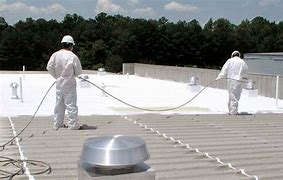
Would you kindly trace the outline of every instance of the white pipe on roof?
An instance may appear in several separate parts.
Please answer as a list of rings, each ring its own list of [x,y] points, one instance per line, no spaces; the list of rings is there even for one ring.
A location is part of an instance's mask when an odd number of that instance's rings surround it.
[[[279,90],[279,77],[277,74],[276,79],[276,106],[278,109],[278,104]]]

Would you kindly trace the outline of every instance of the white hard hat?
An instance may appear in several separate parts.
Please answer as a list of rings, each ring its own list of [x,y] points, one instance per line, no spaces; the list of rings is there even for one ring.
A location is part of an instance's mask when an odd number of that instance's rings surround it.
[[[73,36],[68,35],[66,35],[62,38],[61,43],[73,43],[71,44],[75,45],[75,43],[72,37]]]
[[[231,55],[231,57],[237,56],[240,57],[241,55],[239,51],[234,51]]]

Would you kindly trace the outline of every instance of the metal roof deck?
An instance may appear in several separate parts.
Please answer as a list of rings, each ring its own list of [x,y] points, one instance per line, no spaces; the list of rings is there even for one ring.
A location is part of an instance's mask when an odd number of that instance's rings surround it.
[[[156,179],[159,180],[198,180],[202,179],[217,180],[225,179],[234,180],[249,179],[247,176],[237,172],[241,169],[252,177],[255,175],[260,179],[283,179],[283,173],[282,169],[283,159],[283,127],[282,114],[270,114],[240,115],[236,116],[208,114],[194,115],[176,115],[142,114],[140,115],[114,116],[86,116],[80,117],[80,122],[87,125],[89,129],[79,130],[70,130],[62,128],[57,131],[53,129],[51,117],[36,117],[35,119],[19,138],[23,138],[19,143],[24,156],[28,159],[44,161],[50,164],[52,168],[51,174],[34,175],[34,179],[77,179],[77,163],[85,140],[90,137],[121,134],[125,135],[138,136],[144,139],[148,148],[151,157],[146,163],[150,165],[156,172]],[[7,117],[1,117],[0,122],[0,145],[13,137],[10,121]],[[11,117],[11,120],[17,133],[23,128],[32,116]],[[20,158],[18,146],[14,143],[0,152],[0,156],[7,156],[13,158]],[[21,175],[14,178],[17,179],[28,179],[27,175]],[[238,170],[234,170],[226,165],[229,163]],[[217,158],[225,164],[223,165],[214,159]]]

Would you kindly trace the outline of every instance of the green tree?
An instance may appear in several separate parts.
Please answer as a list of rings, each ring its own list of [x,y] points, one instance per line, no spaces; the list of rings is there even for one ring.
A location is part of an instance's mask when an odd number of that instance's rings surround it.
[[[217,61],[218,57],[217,56],[217,43],[215,38],[214,37],[214,26],[213,21],[214,20],[210,19],[209,20],[205,25],[203,29],[204,39],[201,50],[203,61],[202,63],[204,67],[215,67],[215,66],[214,62]]]
[[[5,30],[8,26],[8,25],[4,18],[2,17],[0,17],[0,36],[3,30]]]
[[[174,23],[163,17],[157,20],[125,17],[118,15],[111,16],[104,13],[100,13],[93,19],[86,20],[77,14],[67,14],[62,22],[58,22],[54,20],[47,21],[43,19],[34,20],[28,17],[25,21],[20,21],[12,26],[8,25],[3,17],[0,17],[0,69],[20,70],[24,64],[28,70],[45,70],[46,64],[52,53],[60,48],[60,41],[63,35],[69,34],[74,37],[76,44],[74,51],[80,58],[84,69],[96,69],[99,67],[106,67],[108,71],[119,72],[121,69],[121,63],[126,62],[149,63],[153,64],[172,65],[195,66],[209,68],[220,68],[230,55],[232,51],[237,49],[243,53],[248,52],[274,52],[283,50],[283,23],[270,22],[262,17],[256,17],[250,21],[246,20],[242,21],[238,26],[230,23],[227,19],[221,18],[214,21],[211,18],[202,28],[196,20],[188,21],[180,21]]]
[[[244,21],[243,21],[236,27],[235,31],[235,35],[236,45],[237,49],[241,52],[255,52],[255,46],[256,48],[255,41],[252,40],[252,36],[251,25],[250,21],[246,20]]]
[[[271,23],[262,17],[255,17],[251,22],[250,27],[251,35],[250,40],[254,46],[254,49],[251,50],[254,52],[268,52],[272,51],[275,47],[274,48],[274,44],[276,44],[276,35],[277,31],[275,23]]]
[[[230,55],[232,51],[236,49],[235,44],[236,44],[235,37],[235,25],[232,24],[226,19],[221,18],[213,22],[211,18],[206,25],[204,27],[205,43],[202,51],[203,55],[206,60],[208,66],[214,66],[218,67],[222,66]]]
[[[5,46],[3,46],[3,38],[5,37],[5,33],[3,36],[3,32],[8,28],[8,25],[3,17],[0,17],[0,69],[4,69],[6,67],[7,57],[5,57],[5,51],[4,53]]]
[[[280,52],[281,51],[282,53],[283,49],[283,21],[281,21],[280,23],[279,21],[278,28],[278,33],[276,39],[275,48],[276,46],[276,51]]]
[[[123,58],[118,55],[114,55],[110,54],[107,58],[105,62],[105,67],[107,72],[108,71],[114,72],[116,73],[121,72],[122,68]]]

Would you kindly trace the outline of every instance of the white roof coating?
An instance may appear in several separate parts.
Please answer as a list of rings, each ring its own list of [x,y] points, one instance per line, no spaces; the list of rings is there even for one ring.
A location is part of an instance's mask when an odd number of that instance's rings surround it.
[[[36,175],[37,170],[46,169],[29,163],[24,169],[29,170],[30,174],[19,175],[16,179],[36,179],[77,180],[80,175],[77,164],[82,150],[82,144],[87,138],[100,136],[119,135],[137,136],[145,140],[151,157],[146,163],[155,170],[155,180],[192,180],[207,179],[212,180],[227,179],[231,180],[250,179],[283,179],[281,170],[283,161],[282,130],[282,110],[283,104],[280,99],[277,109],[275,99],[263,97],[250,97],[252,91],[244,91],[240,103],[239,112],[258,113],[251,115],[227,116],[227,90],[207,88],[191,102],[184,107],[176,110],[162,113],[167,114],[150,113],[129,107],[104,94],[98,89],[88,84],[82,84],[78,79],[78,98],[80,118],[80,123],[84,128],[78,131],[71,131],[66,128],[54,129],[51,122],[55,100],[55,87],[53,87],[40,108],[33,123],[29,123],[40,102],[48,89],[54,81],[46,72],[38,72],[22,75],[18,72],[0,72],[0,111],[0,144],[6,143],[16,134],[22,131],[16,143],[10,143],[0,152],[1,156],[17,159],[38,160],[50,165],[52,170],[50,174],[44,173]],[[156,109],[172,108],[186,102],[196,95],[198,86],[190,86],[185,83],[179,83],[132,76],[108,74],[101,76],[89,73],[90,81],[101,87],[105,86],[106,91],[126,102],[143,108]],[[10,84],[14,82],[18,83],[22,77],[23,87],[23,102],[19,99],[11,99],[12,91]],[[0,169],[11,171],[10,166],[1,166]],[[24,126],[29,125],[28,129],[22,132]],[[17,92],[20,97],[19,88]],[[196,88],[192,93],[192,88]]]
[[[127,103],[140,107],[150,109],[165,109],[177,107],[193,98],[202,87],[196,90],[191,90],[198,87],[189,86],[188,83],[180,83],[171,81],[159,80],[141,77],[133,75],[120,75],[108,73],[104,75],[94,74],[87,74],[90,81],[104,89],[109,93]],[[49,88],[55,80],[49,74],[0,74],[0,101],[1,105],[0,112],[0,116],[9,116],[30,115],[34,114],[42,99]],[[79,115],[111,115],[148,113],[149,112],[136,109],[128,106],[110,97],[97,88],[86,82],[82,82],[77,78],[78,87],[77,85]],[[199,95],[189,103],[183,107],[172,111],[154,112],[155,113],[170,114],[174,113],[183,114],[224,114],[228,112],[227,106],[228,98],[227,90],[216,89],[208,87]],[[244,90],[239,103],[239,112],[252,113],[283,113],[283,101],[260,96],[255,97],[249,96],[250,91]],[[55,86],[53,86],[47,95],[38,112],[37,115],[52,115],[55,103]],[[12,89],[9,85],[14,82],[20,84],[20,79],[22,79],[22,95],[23,99],[12,99]],[[20,86],[17,89],[17,95],[21,97]]]

